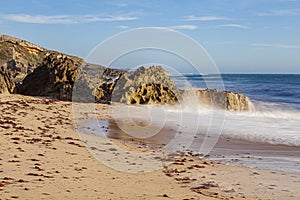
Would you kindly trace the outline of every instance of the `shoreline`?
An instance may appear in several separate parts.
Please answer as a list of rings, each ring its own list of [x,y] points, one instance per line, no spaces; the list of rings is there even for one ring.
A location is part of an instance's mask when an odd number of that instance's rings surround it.
[[[215,145],[206,157],[210,160],[218,161],[227,164],[227,163],[240,166],[244,166],[254,168],[261,168],[261,169],[300,173],[300,160],[298,155],[300,155],[300,146],[290,146],[282,144],[273,144],[234,138],[222,135],[221,134]],[[127,134],[119,128],[112,118],[107,120],[91,120],[87,125],[92,126],[99,122],[99,127],[96,132],[86,130],[91,134],[98,135],[97,131],[102,130],[102,134],[106,134],[106,137],[130,144],[134,146],[144,146],[145,148],[156,149],[164,149],[164,143],[171,141],[171,140],[174,135],[172,130],[166,128],[157,134],[161,136],[144,139],[137,139]],[[201,144],[203,141],[203,136],[201,139],[201,135],[197,135],[197,140],[194,145],[194,149],[196,150],[195,144]],[[171,135],[169,139],[168,135]]]
[[[117,171],[106,166],[94,158],[84,145],[75,131],[72,116],[72,103],[68,102],[17,95],[0,95],[1,113],[0,117],[1,123],[0,132],[1,136],[0,177],[1,191],[3,198],[40,199],[55,199],[59,198],[70,199],[93,199],[97,197],[101,199],[161,199],[165,198],[176,199],[224,199],[228,198],[239,199],[296,199],[299,195],[300,175],[296,173],[273,171],[221,164],[192,157],[179,156],[168,165],[163,168],[152,172],[131,174]],[[108,105],[96,105],[97,110],[101,110],[100,116],[104,119],[109,119],[110,109]],[[142,150],[131,145],[119,143],[120,147],[126,146],[137,151]],[[111,153],[115,155],[118,153],[107,144],[107,154]],[[113,144],[119,142],[110,140]],[[128,161],[133,164],[132,160]]]

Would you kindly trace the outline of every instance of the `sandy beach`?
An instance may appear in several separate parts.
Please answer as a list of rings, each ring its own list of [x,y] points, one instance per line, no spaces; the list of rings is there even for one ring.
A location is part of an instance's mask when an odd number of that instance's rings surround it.
[[[1,136],[0,153],[0,199],[11,199],[15,198],[22,199],[297,199],[300,195],[300,177],[297,173],[258,169],[222,164],[216,161],[202,160],[194,157],[178,156],[168,165],[153,172],[143,173],[125,173],[108,167],[94,157],[79,138],[78,134],[74,129],[71,102],[15,95],[7,95],[1,94],[0,99],[1,108],[0,113],[0,132]],[[110,105],[96,104],[97,110],[101,110],[99,118],[110,119]],[[120,143],[119,146],[134,149],[141,151],[136,145],[125,144],[119,141],[110,139],[113,144]],[[112,149],[108,142],[107,149],[101,149],[109,155],[113,151],[115,155],[118,150]],[[238,145],[235,140],[232,145]]]
[[[245,200],[300,200],[300,25],[300,0],[246,1],[196,1],[156,1],[117,0],[109,1],[79,1],[33,1],[2,1],[0,16],[0,138],[0,200],[20,199],[25,200],[71,200],[76,199],[125,200]]]

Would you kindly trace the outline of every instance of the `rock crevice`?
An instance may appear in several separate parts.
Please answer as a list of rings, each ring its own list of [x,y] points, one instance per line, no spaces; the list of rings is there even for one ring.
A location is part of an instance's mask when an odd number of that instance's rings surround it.
[[[0,93],[13,93],[15,89],[15,85],[14,81],[12,77],[12,73],[8,70],[7,69],[5,66],[0,66]]]

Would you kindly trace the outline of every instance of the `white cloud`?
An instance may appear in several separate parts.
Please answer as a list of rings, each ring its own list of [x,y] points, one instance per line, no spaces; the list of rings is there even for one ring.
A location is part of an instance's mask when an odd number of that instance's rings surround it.
[[[232,18],[223,17],[217,16],[203,16],[199,17],[195,16],[185,16],[183,20],[186,21],[219,21],[228,20],[232,20]]]
[[[261,43],[255,43],[253,44],[252,45],[252,46],[261,47],[274,47],[278,48],[291,49],[300,49],[300,45],[293,45],[281,44],[277,44]]]
[[[28,23],[47,24],[70,24],[76,22],[70,16],[64,15],[47,16],[43,15],[36,15],[18,14],[7,14],[9,15],[4,15],[3,18],[7,20],[19,22]]]
[[[163,30],[163,29],[167,29],[180,30],[194,30],[198,29],[198,26],[192,25],[176,25],[174,26],[163,26],[153,27],[155,28],[159,28]]]
[[[284,10],[272,10],[264,12],[258,13],[255,15],[260,16],[296,16],[300,15],[300,10],[298,9],[288,9]]]
[[[222,25],[218,25],[221,27],[235,28],[244,29],[249,29],[249,27],[247,26],[242,25],[238,24],[226,24]]]
[[[124,21],[130,21],[139,19],[137,17],[127,16],[107,16],[103,17],[95,15],[82,15],[78,16],[64,15],[38,15],[18,14],[9,14],[5,15],[0,16],[6,20],[25,23],[44,24],[69,24],[84,23],[99,22],[103,22]]]
[[[170,26],[165,28],[168,28],[178,30],[195,30],[199,27],[198,26],[192,25],[178,25],[176,26]]]
[[[116,16],[102,17],[90,15],[88,16],[81,16],[79,22],[104,22],[121,21],[129,21],[136,20],[139,18],[135,17],[121,16]]]
[[[128,26],[120,25],[121,26],[117,26],[114,28],[121,29],[128,29],[129,27]]]

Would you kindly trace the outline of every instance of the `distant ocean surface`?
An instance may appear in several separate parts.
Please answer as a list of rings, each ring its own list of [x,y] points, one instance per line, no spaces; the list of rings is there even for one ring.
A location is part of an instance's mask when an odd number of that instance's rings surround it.
[[[300,74],[222,74],[221,76],[225,89],[236,93],[240,93],[244,94],[250,98],[253,102],[285,108],[300,110]],[[220,79],[215,75],[203,75],[185,74],[182,76],[172,76],[172,78],[179,87],[183,87],[183,81],[184,79],[190,83],[193,87],[202,88],[206,88],[209,84],[213,84],[214,80],[220,82]]]
[[[273,144],[281,144],[300,147],[300,74],[225,74],[221,75],[225,90],[244,94],[249,97],[256,109],[256,111],[246,112],[228,112],[226,115],[224,129],[222,134],[242,139],[259,142],[265,142]],[[187,80],[192,87],[201,88],[206,88],[220,82],[220,75],[200,75],[186,74],[182,76],[171,76],[172,79],[178,87],[185,87]]]
[[[232,163],[267,169],[288,171],[300,173],[300,159],[299,155],[300,149],[300,74],[222,74],[220,80],[220,75],[203,75],[186,74],[182,76],[171,76],[178,87],[187,89],[187,82],[189,87],[202,88],[215,88],[209,86],[222,86],[221,88],[237,93],[241,93],[249,97],[255,108],[255,111],[243,112],[226,112],[224,119],[224,125],[221,135],[232,138],[239,139],[266,145],[271,144],[275,145],[273,150],[261,149],[254,149],[250,159],[245,158],[241,152],[245,152],[249,151],[245,145],[244,150],[235,152],[233,149],[219,148],[213,149],[211,159],[222,161],[226,163]],[[198,111],[202,121],[210,117],[207,113],[204,107]],[[222,112],[216,111],[212,117],[216,119],[222,119]],[[288,150],[281,150],[282,145],[291,148]],[[191,113],[196,112],[192,108]],[[239,160],[234,162],[231,160]],[[222,120],[218,123],[223,123]]]
[[[114,111],[120,123],[118,128],[114,125],[110,125],[109,121],[105,124],[92,120],[88,122],[81,128],[84,132],[96,134],[100,136],[116,138],[120,137],[120,130],[128,135],[140,138],[147,138],[156,134],[164,127],[174,133],[175,130],[179,131],[175,138],[173,134],[169,136],[164,134],[156,139],[158,144],[164,143],[175,149],[180,149],[184,146],[204,154],[209,153],[213,159],[230,163],[233,159],[236,164],[240,164],[254,167],[295,172],[300,173],[300,75],[280,75],[266,74],[262,75],[242,74],[223,74],[221,80],[219,75],[205,75],[205,76],[190,74],[176,76],[171,76],[172,80],[176,83],[177,87],[186,89],[193,88],[199,88],[204,89],[208,87],[213,89],[215,85],[219,89],[223,89],[247,95],[255,108],[254,110],[237,112],[238,111],[226,111],[218,109],[213,109],[204,105],[195,105],[194,101],[183,101],[180,107],[165,107],[165,109],[151,105],[147,107],[137,107],[133,106],[122,108],[117,107]],[[240,144],[220,146],[214,146],[220,136],[235,141],[246,142]],[[209,139],[196,141],[195,132],[199,137],[207,135]],[[100,131],[97,128],[105,126],[109,127],[110,132]],[[142,122],[148,126],[136,125],[136,121]],[[134,120],[131,120],[130,116],[134,116]],[[249,158],[249,152],[251,152],[251,157]],[[250,144],[245,147],[245,143]],[[165,138],[170,140],[163,141]],[[148,111],[150,106],[151,112]]]

